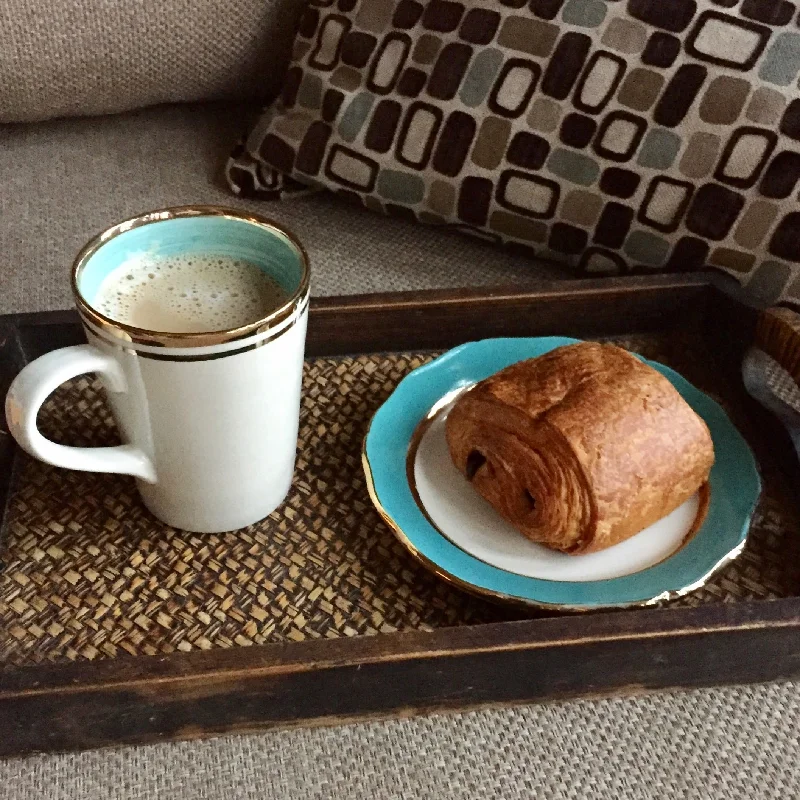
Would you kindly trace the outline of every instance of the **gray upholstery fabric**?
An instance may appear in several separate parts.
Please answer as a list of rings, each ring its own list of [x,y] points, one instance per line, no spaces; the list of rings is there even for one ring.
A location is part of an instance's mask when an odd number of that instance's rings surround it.
[[[0,4],[0,122],[35,120],[64,116],[110,113],[164,102],[222,98],[231,96],[264,98],[279,89],[294,36],[296,20],[307,0],[80,0],[3,0]]]
[[[147,210],[171,205],[203,203],[248,207],[283,221],[302,238],[310,253],[314,294],[333,294],[465,285],[531,282],[544,277],[564,277],[563,271],[520,258],[461,236],[386,218],[355,208],[327,195],[276,203],[238,201],[221,183],[220,173],[225,155],[247,123],[248,113],[231,106],[215,105],[204,107],[185,106],[151,109],[122,116],[56,121],[38,125],[0,126],[0,313],[70,307],[68,276],[72,259],[88,238],[114,222]]]
[[[737,688],[626,699],[577,702],[313,730],[276,731],[245,737],[12,760],[0,763],[0,796],[5,800],[102,798],[106,800],[229,800],[444,798],[583,800],[786,798],[800,795],[800,685],[776,684],[767,687]],[[156,109],[120,117],[0,128],[0,313],[68,307],[68,266],[76,250],[94,232],[127,215],[160,206],[190,202],[235,203],[216,180],[222,157],[246,122],[246,114],[229,107]],[[313,263],[315,293],[323,294],[477,284],[526,283],[563,274],[458,236],[359,211],[325,196],[278,205],[249,204],[291,225],[308,245]]]
[[[110,800],[394,800],[681,800],[787,800],[800,794],[800,685],[777,685],[726,689],[636,698],[576,702],[320,729],[276,731],[251,736],[17,760],[0,763],[0,793],[5,800],[101,798]]]

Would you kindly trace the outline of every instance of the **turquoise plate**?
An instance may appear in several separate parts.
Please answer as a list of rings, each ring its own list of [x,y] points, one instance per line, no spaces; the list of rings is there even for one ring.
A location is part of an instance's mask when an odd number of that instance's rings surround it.
[[[459,392],[511,364],[579,340],[559,337],[492,339],[462,345],[409,374],[374,415],[364,443],[363,462],[371,498],[386,522],[411,553],[443,579],[483,596],[539,607],[579,610],[657,604],[701,587],[714,573],[741,553],[762,486],[752,451],[719,405],[668,367],[652,361],[648,362],[670,380],[690,406],[705,420],[713,438],[716,460],[709,479],[710,495],[706,492],[707,511],[701,525],[692,529],[691,535],[684,534],[672,552],[646,566],[616,577],[567,579],[526,575],[506,559],[506,569],[489,563],[493,558],[475,557],[481,551],[463,543],[451,529],[446,536],[432,519],[441,520],[441,511],[432,512],[431,492],[446,492],[447,480],[427,480],[428,507],[422,500],[415,476],[415,463],[427,430],[447,410]],[[487,510],[464,518],[473,526],[493,514],[499,526],[505,525],[487,504]],[[601,555],[565,556],[549,552],[545,558],[566,558],[567,570],[579,560]],[[628,543],[604,550],[606,567]],[[509,540],[514,547],[541,548],[520,536]],[[482,541],[493,542],[492,533]]]

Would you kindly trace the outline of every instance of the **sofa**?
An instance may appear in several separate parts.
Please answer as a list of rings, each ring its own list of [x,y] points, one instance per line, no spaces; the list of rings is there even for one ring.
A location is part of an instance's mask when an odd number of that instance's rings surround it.
[[[0,313],[61,309],[71,306],[68,269],[76,250],[94,233],[123,218],[155,207],[207,202],[266,211],[263,203],[233,197],[221,177],[226,156],[264,103],[279,90],[303,0],[3,0],[0,17]],[[800,685],[784,683],[764,687],[709,690],[649,697],[565,703],[309,731],[278,731],[252,736],[64,756],[44,756],[0,763],[0,797],[132,797],[463,797],[642,798],[791,797],[800,793]],[[323,295],[498,284],[523,288],[568,277],[558,266],[527,259],[458,235],[368,213],[326,194],[271,205],[266,212],[295,231],[308,248],[313,269],[312,292]]]
[[[36,5],[39,15],[23,0],[9,0],[0,9],[0,122],[0,173],[3,177],[2,220],[3,231],[2,312],[46,310],[71,306],[67,271],[77,250],[92,235],[116,221],[152,208],[191,203],[207,203],[259,209],[292,228],[308,247],[313,267],[313,291],[320,295],[468,285],[521,284],[563,276],[562,270],[493,250],[479,242],[398,221],[374,217],[326,196],[271,204],[241,201],[226,188],[223,174],[226,157],[260,108],[279,88],[303,0],[172,0],[162,3],[140,0],[132,5],[106,0],[80,0]]]

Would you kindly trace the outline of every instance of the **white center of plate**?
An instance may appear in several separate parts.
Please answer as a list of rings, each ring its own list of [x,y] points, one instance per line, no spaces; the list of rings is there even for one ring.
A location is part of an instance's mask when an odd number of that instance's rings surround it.
[[[614,578],[635,573],[658,563],[679,549],[693,526],[700,507],[699,494],[695,495],[669,515],[630,539],[600,552],[583,555],[570,555],[554,551],[527,539],[500,516],[469,484],[452,462],[446,442],[445,427],[446,411],[437,415],[422,437],[414,461],[414,474],[417,492],[424,510],[442,534],[463,550],[482,561],[506,571],[524,576],[556,581],[583,582]]]

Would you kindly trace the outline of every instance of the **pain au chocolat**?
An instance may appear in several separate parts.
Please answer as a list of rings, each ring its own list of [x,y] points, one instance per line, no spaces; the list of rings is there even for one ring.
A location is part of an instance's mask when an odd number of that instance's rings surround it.
[[[614,345],[586,342],[560,347],[540,357],[517,363],[478,383],[459,398],[446,419],[447,442],[453,462],[470,483],[507,521],[531,540],[567,553],[578,554],[601,550],[633,536],[680,506],[706,482],[715,457],[708,427],[662,374],[630,353]]]

